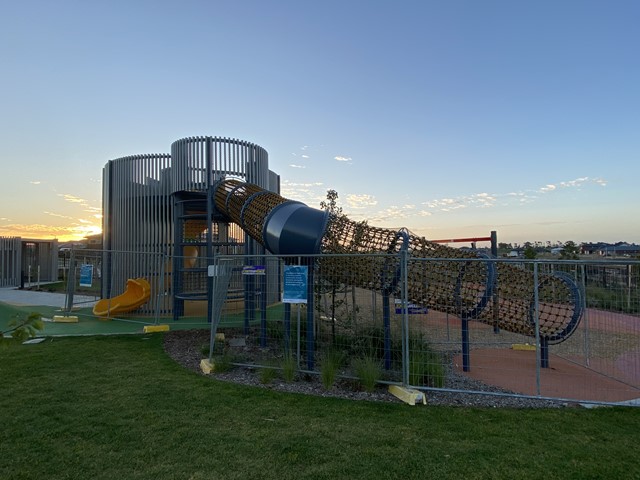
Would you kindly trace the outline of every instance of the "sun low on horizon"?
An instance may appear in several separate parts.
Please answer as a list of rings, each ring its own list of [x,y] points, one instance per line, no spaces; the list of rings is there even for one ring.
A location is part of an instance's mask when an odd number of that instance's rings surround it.
[[[60,225],[28,224],[11,224],[0,226],[0,237],[19,237],[25,239],[32,239],[49,240],[56,239],[60,242],[80,241],[87,237],[103,233],[100,225],[82,224]]]

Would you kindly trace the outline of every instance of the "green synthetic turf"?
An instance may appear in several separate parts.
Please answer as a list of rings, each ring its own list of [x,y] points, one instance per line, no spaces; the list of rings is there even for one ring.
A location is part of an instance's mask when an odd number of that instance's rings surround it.
[[[115,319],[107,320],[94,316],[90,308],[86,307],[75,310],[68,315],[78,316],[78,323],[55,323],[51,321],[55,315],[66,315],[55,307],[39,306],[15,306],[0,302],[0,331],[6,331],[8,323],[14,315],[19,314],[24,315],[35,311],[43,315],[45,327],[39,336],[63,336],[142,333],[145,325],[155,325],[155,318],[151,316],[143,316],[132,314]],[[210,329],[210,324],[205,316],[195,317],[184,317],[174,321],[172,317],[159,316],[157,324],[168,324],[171,330],[196,329]],[[220,327],[241,327],[244,323],[244,311],[232,313],[224,313],[220,323]],[[268,319],[282,319],[283,305],[275,305],[268,308]],[[259,312],[256,312],[252,325],[260,324]]]

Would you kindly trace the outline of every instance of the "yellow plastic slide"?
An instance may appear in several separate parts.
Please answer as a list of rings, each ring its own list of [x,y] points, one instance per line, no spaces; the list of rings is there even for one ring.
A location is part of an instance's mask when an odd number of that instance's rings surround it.
[[[126,290],[121,295],[108,299],[103,299],[97,302],[93,309],[93,314],[97,316],[108,317],[121,313],[129,312],[138,308],[149,300],[151,291],[151,287],[148,281],[144,278],[138,278],[136,279],[128,279]]]

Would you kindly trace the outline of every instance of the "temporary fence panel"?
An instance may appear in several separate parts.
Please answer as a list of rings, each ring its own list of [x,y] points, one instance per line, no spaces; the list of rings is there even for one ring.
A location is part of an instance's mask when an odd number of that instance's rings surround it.
[[[620,288],[626,288],[631,298],[613,293],[618,302],[605,304],[586,280],[603,276],[586,263],[518,262],[493,259],[420,259],[393,255],[320,255],[308,257],[243,257],[241,279],[244,292],[241,308],[224,308],[221,313],[219,331],[227,333],[225,348],[238,364],[271,369],[293,358],[299,371],[324,376],[332,369],[346,381],[353,381],[365,365],[376,372],[379,381],[402,383],[419,389],[486,393],[608,403],[640,398],[638,357],[639,353],[637,265],[631,267],[631,278],[614,276]],[[308,294],[300,302],[287,297],[286,270],[293,265],[307,267]],[[629,303],[636,311],[616,312]],[[264,302],[263,297],[285,301]]]

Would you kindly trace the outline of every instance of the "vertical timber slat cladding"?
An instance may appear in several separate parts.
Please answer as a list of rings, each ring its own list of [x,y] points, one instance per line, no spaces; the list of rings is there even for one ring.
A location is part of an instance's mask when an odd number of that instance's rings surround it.
[[[170,194],[161,195],[162,191],[170,192],[166,183],[170,181],[170,176],[166,172],[170,165],[170,156],[166,154],[142,154],[111,160],[109,164],[108,173],[104,178],[108,185],[104,187],[105,197],[104,204],[108,210],[109,218],[104,221],[108,227],[103,232],[103,244],[113,252],[108,255],[111,259],[110,265],[105,262],[105,278],[111,286],[108,294],[103,284],[103,296],[114,296],[125,290],[127,278],[145,277],[153,284],[153,277],[157,275],[158,258],[171,242],[167,237],[168,228],[163,225],[165,213],[172,210]]]
[[[19,286],[21,279],[21,258],[22,242],[20,237],[0,237],[0,287],[15,286]]]
[[[275,183],[272,178],[278,176],[268,170],[268,154],[263,148],[249,142],[222,137],[196,136],[176,140],[171,146],[171,154],[143,154],[111,159],[103,169],[103,246],[114,253],[105,254],[103,295],[115,296],[124,290],[128,278],[144,277],[165,293],[171,293],[171,281],[160,280],[160,270],[166,269],[165,276],[172,274],[168,265],[163,265],[164,255],[182,254],[174,243],[174,238],[183,238],[181,232],[173,232],[180,224],[176,222],[174,207],[174,196],[183,192],[207,193],[207,187],[229,177],[242,180],[251,179],[263,188],[273,190]],[[212,224],[207,220],[202,228],[210,230],[214,241],[244,241],[244,231],[235,225]],[[167,294],[159,295],[154,291],[151,298],[161,298],[161,308],[165,313],[171,309],[172,301]],[[152,307],[150,302],[142,308],[149,313]]]

